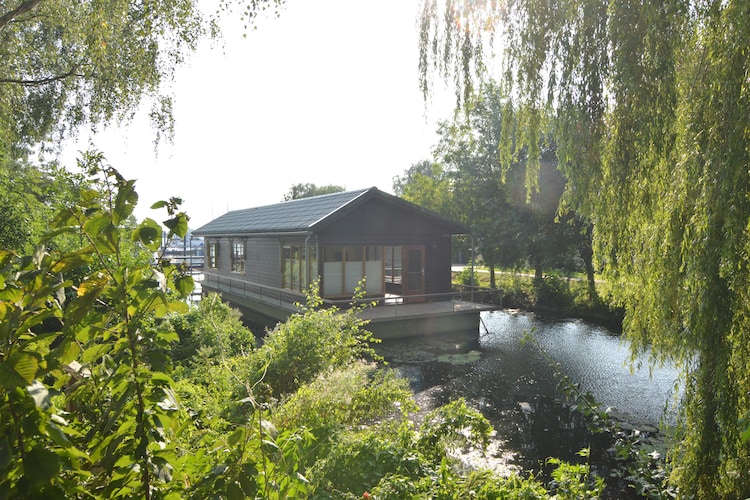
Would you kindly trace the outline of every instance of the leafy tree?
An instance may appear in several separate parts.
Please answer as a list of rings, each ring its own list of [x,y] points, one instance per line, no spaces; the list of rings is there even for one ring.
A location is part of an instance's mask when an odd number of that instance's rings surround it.
[[[60,209],[51,221],[49,237],[67,233],[78,236],[83,244],[75,251],[46,250],[42,245],[32,256],[22,257],[4,250],[0,252],[0,320],[3,349],[0,358],[0,382],[5,390],[0,401],[0,445],[3,449],[0,479],[4,492],[11,497],[82,495],[86,490],[107,496],[124,492],[149,498],[171,475],[174,450],[169,447],[168,429],[176,404],[170,390],[165,349],[176,335],[154,323],[156,318],[185,307],[185,303],[171,299],[162,281],[179,297],[192,290],[192,278],[178,274],[174,268],[154,269],[147,260],[139,262],[124,255],[120,242],[131,237],[118,230],[131,213],[138,199],[132,183],[104,164],[102,155],[90,155],[86,165],[100,176],[99,189],[82,190],[78,202]],[[132,239],[152,251],[161,245],[161,227],[149,218],[132,232]],[[172,217],[165,223],[179,234],[187,230],[187,217],[166,201]],[[73,270],[98,260],[90,275],[67,279]],[[53,396],[62,392],[64,405],[74,413],[64,412]],[[64,288],[72,287],[77,291],[68,302]]]
[[[451,182],[440,164],[425,160],[414,165],[404,172],[403,176],[395,176],[393,182],[394,192],[404,199],[449,217],[455,217],[454,208],[453,193],[451,187]]]
[[[195,2],[188,0],[161,0],[150,2],[71,0],[17,0],[0,3],[0,58],[3,62],[0,72],[0,149],[14,151],[13,157],[22,149],[49,138],[51,134],[60,137],[74,132],[78,126],[86,124],[97,125],[130,118],[143,100],[152,102],[151,118],[158,132],[170,136],[173,131],[171,98],[163,93],[164,85],[201,39],[218,35],[216,19],[203,16]],[[245,2],[221,0],[219,10],[230,10],[236,2],[245,6],[245,17],[253,17],[261,9],[278,7],[284,0],[256,0]]]
[[[20,160],[6,160],[0,162],[0,226],[0,248],[21,253],[32,253],[35,245],[48,230],[49,221],[60,206],[77,198],[86,183],[85,179],[79,175],[71,174],[56,166],[37,167]],[[57,244],[64,244],[58,239]]]
[[[292,186],[289,191],[283,196],[283,201],[290,201],[296,199],[311,197],[326,194],[341,192],[345,191],[345,187],[334,185],[316,186],[315,184],[309,183],[300,183]]]
[[[302,384],[310,382],[318,374],[328,369],[345,366],[362,357],[378,358],[368,343],[375,342],[371,333],[363,329],[367,322],[358,317],[356,307],[342,311],[335,307],[322,308],[322,300],[319,296],[317,283],[310,286],[306,303],[300,312],[292,315],[285,323],[278,324],[267,336],[262,346],[249,362],[250,377],[253,383],[262,382],[275,398],[295,392]],[[362,298],[359,291],[354,298]]]
[[[472,227],[479,251],[490,269],[490,285],[495,287],[495,269],[497,265],[513,267],[528,262],[535,270],[537,277],[541,279],[544,269],[575,267],[571,256],[577,249],[576,243],[588,234],[579,235],[573,225],[560,223],[563,218],[575,221],[568,212],[558,215],[559,200],[565,186],[565,180],[558,170],[553,146],[544,150],[537,176],[532,179],[527,178],[527,150],[515,152],[505,146],[504,139],[513,140],[513,111],[498,85],[491,81],[482,83],[478,91],[469,95],[465,112],[459,114],[451,121],[441,123],[438,130],[440,138],[434,152],[437,162],[433,166],[426,162],[415,165],[394,181],[394,187],[404,198],[459,220]],[[529,181],[536,187],[530,192],[527,188]]]
[[[681,405],[680,431],[671,454],[672,477],[683,497],[740,498],[750,496],[750,447],[747,421],[750,414],[750,315],[748,241],[750,162],[750,96],[747,75],[750,70],[750,2],[733,0],[643,2],[632,0],[535,1],[506,3],[446,2],[442,12],[435,0],[424,0],[421,19],[420,60],[422,89],[429,90],[431,69],[437,67],[459,84],[459,99],[469,95],[474,80],[490,66],[484,50],[492,38],[503,47],[502,86],[519,111],[516,125],[525,144],[534,144],[547,116],[552,122],[561,167],[569,182],[565,201],[594,223],[594,253],[627,310],[624,327],[635,353],[649,349],[656,360],[670,359],[683,367],[684,398]],[[531,161],[527,167],[533,171],[539,164]],[[531,149],[530,160],[541,156]]]

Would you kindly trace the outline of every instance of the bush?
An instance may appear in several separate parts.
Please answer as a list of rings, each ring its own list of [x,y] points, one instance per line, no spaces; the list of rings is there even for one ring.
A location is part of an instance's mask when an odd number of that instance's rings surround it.
[[[275,410],[273,417],[278,427],[289,429],[305,427],[311,430],[318,440],[324,440],[332,436],[339,430],[373,422],[386,417],[399,419],[404,415],[416,410],[407,380],[399,377],[390,370],[378,369],[375,365],[357,362],[346,367],[321,374],[312,382],[301,387]]]
[[[173,360],[180,361],[188,360],[201,351],[201,357],[207,356],[212,357],[216,356],[229,357],[248,354],[255,348],[255,338],[252,332],[242,324],[240,312],[223,302],[218,294],[212,293],[202,299],[196,307],[191,307],[188,313],[172,316],[169,320],[170,327],[179,335],[179,343],[175,344],[172,349]]]
[[[567,281],[563,279],[551,276],[546,276],[540,279],[535,279],[533,283],[534,285],[536,297],[535,304],[538,307],[563,311],[571,310],[573,306],[573,299]]]
[[[309,291],[307,303],[302,312],[293,315],[284,323],[278,324],[266,337],[263,346],[250,357],[250,368],[251,384],[262,382],[271,396],[277,398],[294,392],[302,385],[311,381],[319,374],[329,370],[345,366],[363,357],[374,359],[379,358],[368,343],[378,341],[365,329],[366,322],[357,316],[357,309],[341,311],[337,308],[319,309],[322,302],[318,294],[318,287],[314,284]]]

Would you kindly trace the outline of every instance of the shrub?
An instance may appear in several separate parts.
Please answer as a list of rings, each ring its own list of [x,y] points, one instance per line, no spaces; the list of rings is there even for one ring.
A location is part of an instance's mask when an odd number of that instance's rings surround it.
[[[274,413],[274,419],[278,427],[289,429],[303,426],[311,430],[318,440],[324,440],[332,436],[339,430],[373,422],[386,417],[399,419],[404,415],[416,410],[407,380],[399,377],[390,370],[378,369],[375,365],[357,362],[346,367],[321,374],[312,382],[303,386],[279,406]]]
[[[369,346],[369,342],[377,342],[365,328],[366,322],[358,317],[356,308],[341,311],[337,308],[319,309],[322,302],[319,297],[317,285],[312,285],[309,292],[307,303],[301,312],[291,316],[285,323],[281,323],[268,333],[263,346],[250,357],[250,374],[252,384],[262,382],[272,396],[277,398],[283,395],[293,393],[302,385],[311,381],[320,373],[331,369],[345,366],[362,357],[377,358],[375,351]]]
[[[242,324],[240,312],[223,302],[218,294],[212,293],[202,299],[196,307],[192,307],[186,314],[172,316],[169,321],[171,327],[176,331],[180,338],[179,343],[175,344],[172,349],[173,358],[177,361],[189,360],[199,352],[202,357],[209,356],[216,356],[229,357],[248,354],[255,348],[255,338],[252,332]]]
[[[566,280],[552,276],[546,276],[542,278],[534,280],[534,285],[536,296],[535,305],[538,307],[547,308],[564,311],[571,310],[573,305],[573,298]]]

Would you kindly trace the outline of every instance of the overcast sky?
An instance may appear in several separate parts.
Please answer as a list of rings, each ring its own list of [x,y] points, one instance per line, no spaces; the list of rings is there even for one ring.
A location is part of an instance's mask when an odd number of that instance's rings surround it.
[[[244,38],[241,23],[227,23],[224,48],[205,46],[178,72],[174,86],[176,130],[174,143],[161,147],[156,155],[152,146],[153,135],[144,112],[128,127],[107,130],[93,137],[86,132],[67,152],[69,162],[73,152],[92,142],[125,177],[136,179],[141,202],[136,216],[162,216],[146,208],[154,201],[180,195],[191,218],[190,228],[196,228],[227,211],[279,202],[294,183],[337,184],[352,190],[373,186],[392,193],[392,179],[418,161],[429,158],[436,139],[436,122],[450,115],[452,100],[446,90],[442,98],[426,107],[418,88],[417,0],[288,0],[279,18],[265,18]]]

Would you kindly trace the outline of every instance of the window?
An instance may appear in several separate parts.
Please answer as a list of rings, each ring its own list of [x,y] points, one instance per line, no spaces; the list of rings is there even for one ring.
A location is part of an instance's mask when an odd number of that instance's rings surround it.
[[[330,297],[351,296],[360,285],[362,279],[366,277],[365,287],[368,294],[377,295],[383,293],[383,250],[381,246],[373,245],[369,246],[328,246],[324,247],[323,280],[323,297]]]
[[[311,277],[311,281],[317,279],[317,268],[312,266],[317,266],[316,247],[312,245],[307,247],[309,254],[309,260],[306,255],[306,247],[299,245],[284,245],[282,253],[283,263],[283,288],[290,289],[296,291],[305,291],[309,285],[308,280],[308,273]]]
[[[244,242],[232,242],[231,271],[235,273],[245,273],[245,247]]]
[[[402,265],[401,261],[402,257],[402,246],[390,246],[385,248],[385,279],[386,283],[395,284],[401,284],[402,280]]]
[[[208,247],[207,264],[208,268],[217,268],[217,260],[218,242],[209,242]]]

